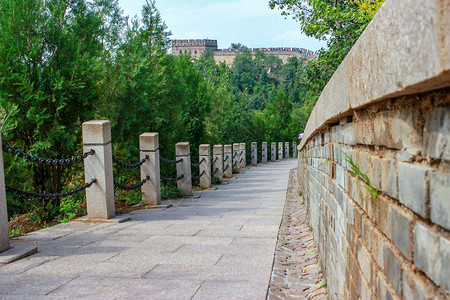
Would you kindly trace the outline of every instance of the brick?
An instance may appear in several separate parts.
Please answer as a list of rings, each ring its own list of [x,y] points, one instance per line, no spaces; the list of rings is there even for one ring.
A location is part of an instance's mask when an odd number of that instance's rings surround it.
[[[395,160],[385,159],[381,158],[380,161],[380,187],[381,191],[394,198],[397,199],[399,198],[398,193],[398,186],[397,167],[397,163]]]
[[[441,107],[433,109],[432,113],[429,113],[426,120],[424,136],[424,145],[425,153],[430,156],[437,159],[441,159],[450,160],[450,107]]]
[[[393,111],[391,123],[390,131],[392,135],[392,143],[389,147],[401,150],[403,149],[407,149],[411,151],[416,152],[420,151],[422,148],[423,141],[421,128],[416,124],[418,124],[419,112],[415,110],[405,110]]]
[[[436,293],[429,283],[425,282],[425,279],[410,272],[403,272],[403,297],[406,299],[418,300],[427,299],[432,299]]]
[[[378,272],[377,277],[377,299],[384,300],[388,300],[395,299],[394,297],[396,296],[395,291],[391,291],[386,280],[381,274],[381,272]]]
[[[369,160],[370,166],[367,174],[371,182],[371,185],[375,187],[376,189],[380,190],[380,160],[378,156],[369,156]]]
[[[427,174],[431,169],[427,167],[399,162],[398,165],[398,175],[399,197],[399,201],[415,212],[423,217],[427,218],[426,196],[428,184],[427,183]]]
[[[446,238],[441,237],[435,232],[431,228],[427,227],[421,223],[417,222],[414,229],[414,255],[415,265],[420,269],[434,282],[444,290],[449,288],[449,283],[448,278],[450,278],[450,272],[448,267],[450,264],[450,243]]]
[[[336,180],[339,185],[344,189],[345,189],[346,185],[345,180],[346,182],[347,173],[346,169],[340,165],[336,165]]]
[[[402,275],[401,263],[399,259],[386,244],[384,247],[384,272],[388,279],[391,284],[399,295],[401,295],[402,281]]]
[[[342,131],[343,143],[349,145],[355,145],[355,141],[353,135],[353,123],[349,123],[342,126]]]
[[[436,172],[430,172],[430,195],[431,217],[432,222],[437,224],[449,230],[450,230],[450,174],[446,173]]]
[[[370,282],[371,280],[371,275],[372,271],[371,266],[371,257],[369,252],[364,245],[363,247],[359,247],[357,255],[357,259],[360,267],[367,281]]]

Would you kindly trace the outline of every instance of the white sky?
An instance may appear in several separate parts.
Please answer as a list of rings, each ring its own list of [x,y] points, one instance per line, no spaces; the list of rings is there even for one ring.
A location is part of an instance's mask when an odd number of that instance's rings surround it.
[[[231,43],[240,43],[248,47],[301,47],[315,51],[325,46],[325,42],[310,38],[301,33],[299,24],[290,17],[285,19],[278,10],[271,10],[268,5],[269,0],[156,0],[156,5],[169,29],[172,33],[171,39],[214,39],[218,41],[219,48],[229,48]],[[141,8],[146,0],[118,0],[126,15],[134,16],[136,14],[140,16]]]

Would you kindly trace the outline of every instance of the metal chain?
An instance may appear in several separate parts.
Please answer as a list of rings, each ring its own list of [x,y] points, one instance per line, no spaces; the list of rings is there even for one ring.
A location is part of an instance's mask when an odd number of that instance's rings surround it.
[[[200,162],[196,163],[192,163],[191,161],[191,164],[192,166],[197,167],[201,165],[205,160],[205,158],[203,158]]]
[[[216,157],[212,163],[213,164],[215,164],[219,158],[220,157]]]
[[[212,177],[213,176],[218,172],[219,168],[216,168],[214,172],[212,173]]]
[[[203,170],[201,174],[198,176],[192,176],[192,178],[196,180],[201,178],[204,174],[205,174],[207,173]]]
[[[161,156],[160,155],[160,160],[166,163],[171,164],[177,164],[183,161],[183,159],[182,158],[178,160],[170,160],[165,158]]]
[[[164,181],[169,182],[173,182],[181,180],[183,177],[184,179],[184,174],[181,175],[176,178],[169,178],[162,176],[159,177]]]
[[[117,183],[114,179],[114,185],[118,188],[124,190],[135,190],[139,188],[145,183],[149,180],[150,180],[150,177],[148,175],[146,178],[141,181],[141,182],[137,184],[132,186],[128,186]]]
[[[225,162],[226,162],[230,156],[227,155],[225,159],[225,160],[222,161]]]
[[[143,159],[139,162],[135,164],[131,165],[126,163],[122,161],[121,161],[113,155],[112,157],[113,161],[114,162],[121,166],[125,168],[130,168],[128,169],[136,168],[140,167],[143,163],[144,164],[147,159],[149,159],[149,157],[147,154],[144,159]]]
[[[240,163],[244,162],[243,161],[243,158],[241,158]]]
[[[236,151],[233,155],[232,159],[236,159],[235,158],[237,154],[237,153]]]
[[[36,157],[17,149],[13,148],[13,147],[2,144],[3,150],[12,154],[26,159],[32,162],[39,163],[37,164],[56,165],[61,165],[70,164],[81,160],[85,158],[90,155],[94,155],[95,151],[92,149],[88,152],[69,158],[57,159],[52,159]]]
[[[226,166],[223,171],[225,172],[229,167],[229,165],[226,165]]]
[[[79,193],[79,192],[83,191],[88,188],[93,184],[97,182],[97,179],[93,179],[88,183],[87,183],[82,186],[67,192],[58,193],[54,194],[41,194],[27,191],[14,188],[10,186],[6,186],[6,191],[14,193],[24,197],[42,199],[46,200],[49,199],[57,199],[62,198]]]

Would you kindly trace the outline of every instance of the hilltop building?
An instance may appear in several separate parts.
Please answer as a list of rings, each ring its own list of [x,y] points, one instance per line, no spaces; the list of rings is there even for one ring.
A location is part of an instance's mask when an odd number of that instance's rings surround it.
[[[194,58],[198,59],[208,50],[212,50],[214,54],[214,58],[217,64],[221,62],[224,62],[229,65],[233,64],[236,55],[243,51],[242,49],[218,49],[218,45],[217,40],[201,39],[194,40],[172,40],[172,55],[189,54]],[[316,59],[317,55],[311,50],[300,48],[277,47],[275,48],[249,48],[253,55],[257,51],[261,51],[268,52],[272,55],[277,55],[285,64],[289,59],[291,57],[302,57],[308,59]]]

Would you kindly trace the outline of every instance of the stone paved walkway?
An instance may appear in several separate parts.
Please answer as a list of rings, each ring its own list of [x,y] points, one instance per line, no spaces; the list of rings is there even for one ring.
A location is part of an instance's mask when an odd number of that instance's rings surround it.
[[[270,279],[278,231],[282,215],[290,169],[296,166],[295,158],[248,168],[228,185],[220,185],[216,191],[202,191],[200,199],[185,199],[177,201],[175,207],[164,210],[145,210],[132,212],[132,221],[118,224],[69,222],[13,239],[12,244],[38,245],[39,253],[14,263],[0,267],[0,299],[53,299],[71,299],[75,298],[92,299],[238,299],[265,299]]]

